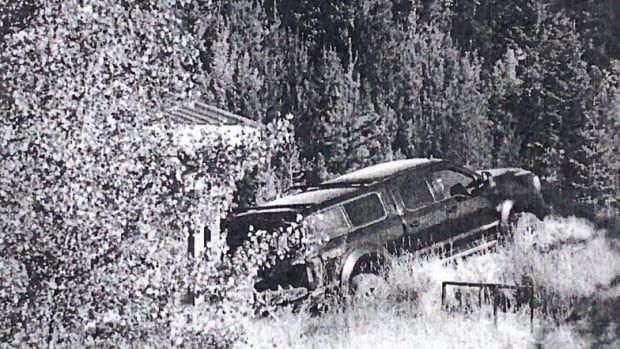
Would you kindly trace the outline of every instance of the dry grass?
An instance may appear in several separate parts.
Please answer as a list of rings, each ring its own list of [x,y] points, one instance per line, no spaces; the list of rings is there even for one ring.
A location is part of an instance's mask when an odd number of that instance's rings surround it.
[[[614,285],[614,279],[620,275],[620,250],[617,240],[609,240],[603,231],[597,231],[591,223],[583,219],[550,217],[541,222],[530,216],[525,216],[519,221],[514,243],[495,252],[475,256],[447,265],[437,258],[421,260],[406,256],[399,259],[389,273],[387,291],[371,299],[354,300],[345,308],[316,317],[283,309],[270,318],[254,320],[246,329],[246,342],[238,343],[238,347],[269,348],[531,348],[540,345],[545,348],[584,348],[594,346],[613,348],[614,333],[618,328],[611,315],[595,326],[593,316],[573,305],[569,312],[560,314],[556,319],[547,318],[537,310],[532,327],[527,309],[514,313],[499,313],[495,322],[489,305],[469,311],[448,312],[441,309],[441,282],[446,280],[480,282],[520,283],[523,276],[530,276],[536,285],[543,287],[561,301],[597,299],[604,303],[618,298],[620,285]],[[415,291],[419,297],[414,301],[405,296]],[[577,313],[578,319],[565,320]]]

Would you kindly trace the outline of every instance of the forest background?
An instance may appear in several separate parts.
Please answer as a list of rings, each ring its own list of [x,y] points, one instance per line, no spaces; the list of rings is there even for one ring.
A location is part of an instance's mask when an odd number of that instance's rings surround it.
[[[111,1],[5,1],[0,1],[0,222],[1,226],[0,341],[14,346],[132,344],[198,345],[213,340],[235,341],[249,308],[242,311],[239,291],[245,278],[230,278],[210,261],[186,258],[188,232],[199,231],[226,211],[277,197],[293,184],[313,184],[330,177],[385,160],[414,157],[440,157],[477,170],[489,167],[524,167],[543,177],[546,196],[558,214],[587,216],[601,222],[618,217],[620,168],[620,4],[616,1],[522,0],[518,1],[366,0],[336,2],[314,1]],[[225,135],[208,134],[189,152],[176,151],[171,120],[161,119],[168,108],[196,99],[253,119],[263,125],[264,134],[249,136],[240,144],[230,144]],[[226,299],[217,307],[196,307],[180,301],[190,287],[196,292],[211,292],[214,284]],[[212,331],[203,331],[197,318],[223,324]]]
[[[210,76],[204,90],[207,102],[266,123],[279,115],[292,114],[299,154],[299,182],[313,185],[324,179],[385,160],[406,157],[437,157],[477,169],[488,167],[522,167],[534,171],[547,181],[546,191],[555,204],[573,213],[618,212],[620,125],[619,69],[620,47],[619,3],[612,1],[350,1],[340,2],[304,1],[241,1],[217,4],[207,31],[201,60]],[[239,200],[241,206],[254,203],[251,197]]]

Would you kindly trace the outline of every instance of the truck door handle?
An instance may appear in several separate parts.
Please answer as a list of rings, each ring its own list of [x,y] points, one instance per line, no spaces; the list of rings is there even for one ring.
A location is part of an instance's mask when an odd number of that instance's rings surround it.
[[[413,220],[415,221],[411,221],[409,225],[411,227],[419,227],[420,225],[420,221],[418,220]]]
[[[450,213],[456,213],[458,210],[458,206],[454,205],[455,206],[450,206],[447,208],[447,212]]]

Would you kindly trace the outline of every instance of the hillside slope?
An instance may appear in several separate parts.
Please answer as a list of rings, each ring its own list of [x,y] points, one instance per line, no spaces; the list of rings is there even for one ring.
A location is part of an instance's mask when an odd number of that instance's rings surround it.
[[[248,329],[246,343],[239,343],[239,347],[272,348],[380,348],[531,348],[535,347],[552,348],[620,347],[620,328],[614,314],[618,314],[620,295],[620,241],[608,237],[605,231],[596,229],[589,221],[576,218],[550,217],[541,222],[530,216],[524,216],[518,221],[514,242],[493,252],[475,256],[446,265],[437,258],[421,261],[407,256],[399,259],[389,273],[387,288],[371,299],[354,300],[352,305],[338,311],[333,311],[319,317],[283,310],[268,318],[254,321]],[[524,276],[531,278],[538,289],[534,320],[531,325],[527,308],[517,312],[499,313],[495,321],[490,305],[476,306],[470,311],[447,312],[441,308],[441,281],[493,282],[513,284],[521,282]],[[543,288],[552,311],[544,315],[541,304]],[[413,293],[418,295],[416,300],[411,300]]]

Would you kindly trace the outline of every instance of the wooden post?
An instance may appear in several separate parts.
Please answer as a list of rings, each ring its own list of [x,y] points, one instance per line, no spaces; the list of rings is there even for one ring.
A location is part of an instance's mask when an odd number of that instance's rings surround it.
[[[191,229],[192,228],[188,229],[188,258],[192,259],[193,258],[195,257],[195,243],[193,230]],[[194,294],[191,283],[187,289],[187,293],[186,300],[187,304],[195,305],[195,298]]]
[[[190,258],[195,257],[195,242],[193,230],[190,229],[188,233],[188,255]]]

